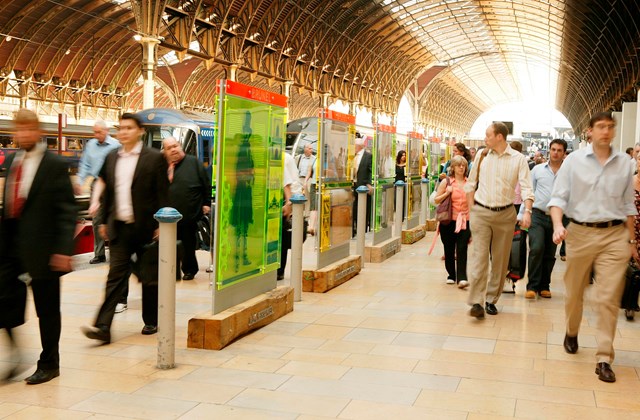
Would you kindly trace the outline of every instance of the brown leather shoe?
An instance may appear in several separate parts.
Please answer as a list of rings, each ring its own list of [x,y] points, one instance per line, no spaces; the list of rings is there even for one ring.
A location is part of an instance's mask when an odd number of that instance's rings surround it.
[[[470,310],[469,315],[478,319],[483,319],[485,314],[485,312],[483,308],[480,304],[473,304],[472,308]]]
[[[535,291],[531,290],[527,290],[525,294],[525,298],[528,299],[535,299],[536,295]]]
[[[543,298],[551,298],[552,296],[550,291],[548,290],[543,290],[539,292],[539,295]]]
[[[578,345],[578,340],[577,336],[573,337],[569,336],[570,335],[565,335],[564,341],[563,345],[566,352],[570,354],[575,354],[578,350],[579,346]]]
[[[610,363],[602,362],[597,364],[595,372],[598,376],[599,380],[611,383],[616,381],[615,374],[611,368]]]

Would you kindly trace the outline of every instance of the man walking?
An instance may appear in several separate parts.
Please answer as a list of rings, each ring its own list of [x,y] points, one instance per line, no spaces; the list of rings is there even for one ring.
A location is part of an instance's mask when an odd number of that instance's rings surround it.
[[[353,214],[353,236],[355,236],[356,231],[358,208],[358,197],[356,191],[357,188],[361,186],[365,186],[370,190],[367,194],[366,217],[366,228],[368,229],[370,225],[371,201],[371,194],[373,190],[372,183],[372,154],[366,150],[365,139],[356,132],[355,147],[355,151],[353,171],[354,191]]]
[[[566,328],[564,346],[566,353],[575,354],[578,350],[578,335],[582,318],[584,290],[589,283],[591,271],[595,271],[596,280],[593,299],[597,306],[598,317],[596,337],[598,345],[596,353],[597,364],[595,371],[601,381],[614,383],[616,378],[611,366],[614,359],[613,341],[616,333],[618,314],[625,283],[624,276],[630,257],[638,259],[634,229],[634,217],[637,213],[634,201],[633,164],[624,153],[614,151],[611,145],[615,134],[615,121],[609,111],[594,114],[589,123],[589,132],[592,141],[586,148],[575,151],[567,157],[557,175],[549,206],[554,228],[553,239],[556,245],[566,238],[567,256],[567,266],[564,278],[566,291],[565,304]],[[562,220],[563,213],[571,221],[565,230]]]
[[[105,185],[101,206],[104,212],[104,224],[100,226],[101,236],[110,240],[110,264],[105,293],[105,300],[98,313],[93,327],[84,327],[83,332],[88,337],[108,344],[111,340],[110,331],[116,305],[123,294],[132,264],[131,259],[134,253],[139,261],[146,252],[157,252],[157,248],[149,248],[150,243],[156,240],[158,235],[158,223],[153,217],[157,210],[168,205],[168,191],[167,162],[159,151],[144,146],[141,137],[144,132],[142,123],[136,115],[126,112],[119,120],[118,137],[123,147],[108,154],[99,176]],[[150,278],[147,270],[141,270],[140,274],[142,286],[142,315],[144,323],[142,334],[149,335],[157,332],[158,278]]]
[[[555,254],[557,246],[553,241],[553,227],[550,215],[547,207],[550,199],[557,173],[562,164],[567,145],[566,140],[556,139],[549,144],[549,162],[535,166],[531,172],[532,184],[535,196],[531,224],[528,232],[529,236],[529,267],[527,288],[525,298],[534,299],[537,293],[541,298],[551,298],[550,285],[552,271],[555,264]]]
[[[77,212],[73,191],[66,164],[57,156],[47,152],[46,143],[41,142],[40,124],[36,113],[21,108],[15,115],[15,139],[19,150],[5,161],[4,165],[8,170],[3,196],[4,202],[0,222],[0,274],[25,281],[30,279],[35,307],[38,318],[42,349],[35,373],[24,380],[29,384],[41,384],[59,376],[59,342],[61,331],[60,292],[60,277],[71,270],[71,259]],[[24,317],[24,301],[20,306]]]
[[[485,309],[488,314],[495,315],[499,312],[495,305],[498,301],[502,292],[507,271],[516,217],[514,205],[514,190],[519,182],[524,203],[524,215],[520,224],[525,229],[530,226],[533,198],[530,173],[525,156],[513,149],[507,144],[508,127],[504,124],[496,121],[487,128],[485,141],[487,148],[477,155],[464,190],[467,194],[467,202],[470,208],[470,223],[473,240],[473,249],[470,260],[468,274],[470,286],[468,302],[471,306],[470,315],[479,319],[484,318]],[[491,258],[491,272],[488,276],[488,267]]]
[[[104,121],[96,121],[93,128],[95,138],[88,140],[85,146],[80,160],[76,184],[74,186],[74,194],[81,195],[83,187],[87,177],[91,176],[93,179],[91,186],[92,191],[106,157],[111,151],[120,147],[119,142],[109,136],[107,127]],[[92,265],[106,261],[105,250],[105,241],[99,236],[99,229],[101,212],[98,212],[93,219],[94,245],[94,257],[89,261]]]
[[[211,182],[207,178],[203,165],[193,156],[186,155],[180,143],[174,137],[168,137],[163,142],[164,155],[168,163],[169,197],[170,206],[182,213],[182,218],[177,225],[177,239],[182,242],[182,261],[177,260],[176,276],[180,276],[180,269],[184,274],[182,280],[193,280],[199,269],[196,254],[196,240],[197,224],[204,214],[210,214],[211,194]]]

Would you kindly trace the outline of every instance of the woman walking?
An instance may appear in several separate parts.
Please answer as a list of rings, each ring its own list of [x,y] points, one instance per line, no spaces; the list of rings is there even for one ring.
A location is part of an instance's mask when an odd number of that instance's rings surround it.
[[[466,194],[463,189],[467,179],[466,175],[468,166],[467,160],[461,155],[456,155],[450,161],[448,178],[441,182],[436,193],[435,201],[438,205],[449,196],[451,200],[452,212],[452,221],[446,224],[440,224],[439,229],[442,242],[444,246],[445,264],[448,275],[447,284],[457,284],[460,289],[468,287],[467,274],[467,254],[470,232],[467,220],[469,216],[469,208],[466,198]]]

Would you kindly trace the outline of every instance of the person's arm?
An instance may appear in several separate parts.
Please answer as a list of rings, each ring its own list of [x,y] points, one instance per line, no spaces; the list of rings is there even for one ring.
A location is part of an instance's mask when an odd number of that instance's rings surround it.
[[[54,206],[56,210],[52,215],[56,229],[55,244],[49,262],[51,270],[57,272],[68,272],[72,270],[71,263],[71,256],[73,252],[74,240],[74,234],[76,225],[77,213],[77,207],[71,182],[67,174],[66,166],[60,162],[56,162],[56,166],[50,187],[52,187],[56,198]]]
[[[531,224],[531,217],[534,195],[531,178],[531,172],[526,163],[526,158],[523,156],[519,156],[518,177],[518,181],[521,188],[521,197],[523,201],[522,205],[525,207],[524,213],[519,225],[526,230]]]
[[[446,179],[441,181],[438,187],[434,200],[436,204],[440,204],[445,198],[451,195],[452,191],[452,186],[448,186],[447,183]]]
[[[466,194],[467,204],[470,211],[475,203],[474,197],[478,182],[479,182],[478,177],[479,161],[482,155],[482,152],[477,153],[471,170],[464,187]]]
[[[206,172],[203,165],[196,159],[194,159],[194,163],[196,166],[197,173],[201,189],[202,203],[202,208],[203,214],[209,214],[210,210],[211,202],[211,183],[207,176]]]
[[[82,188],[84,184],[85,180],[89,173],[90,167],[89,161],[91,148],[90,147],[86,147],[82,154],[78,165],[77,182],[73,186],[73,190],[75,195],[80,195],[82,192]],[[88,141],[87,146],[90,144]]]
[[[567,237],[567,231],[563,223],[563,216],[570,197],[570,165],[569,160],[571,155],[563,164],[557,174],[554,182],[554,186],[551,194],[551,198],[548,205],[553,225],[553,239],[554,243],[559,244]]]
[[[291,190],[291,185],[289,184],[284,187],[284,193],[285,203],[284,203],[282,211],[283,217],[288,217],[292,212],[292,202],[290,201],[291,195],[292,197]]]

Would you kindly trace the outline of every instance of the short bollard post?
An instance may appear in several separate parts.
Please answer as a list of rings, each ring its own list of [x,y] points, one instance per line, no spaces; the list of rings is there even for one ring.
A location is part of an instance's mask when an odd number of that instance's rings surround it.
[[[157,368],[162,369],[170,369],[175,367],[175,304],[176,296],[175,287],[176,271],[177,267],[176,254],[177,222],[182,219],[182,215],[174,208],[164,207],[157,211],[154,217],[159,223],[159,235],[158,284],[158,345]]]
[[[294,291],[294,302],[301,302],[302,290],[302,254],[304,227],[304,210],[306,199],[304,195],[300,194],[294,194],[290,200],[292,203],[292,246],[291,250],[292,254],[290,281]]]
[[[366,230],[366,224],[367,194],[369,191],[368,187],[363,185],[356,188],[358,204],[357,224],[356,235],[356,253],[361,256],[361,267],[364,267],[365,236]]]
[[[429,180],[426,178],[422,178],[421,183],[421,204],[420,219],[419,221],[420,225],[425,225],[427,220],[428,200],[429,200],[428,187]]]
[[[401,180],[395,181],[396,191],[396,210],[394,222],[395,235],[401,237],[402,233],[402,226],[404,211],[403,205],[404,199],[404,187],[406,184]]]

